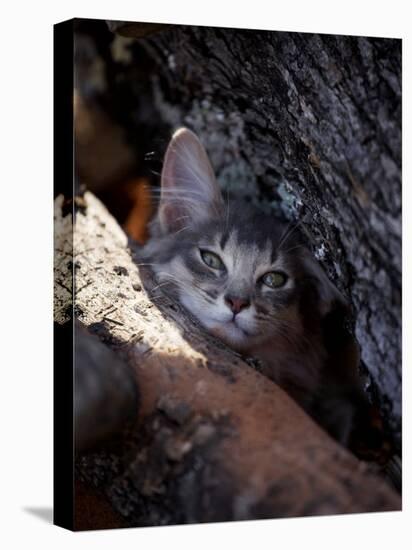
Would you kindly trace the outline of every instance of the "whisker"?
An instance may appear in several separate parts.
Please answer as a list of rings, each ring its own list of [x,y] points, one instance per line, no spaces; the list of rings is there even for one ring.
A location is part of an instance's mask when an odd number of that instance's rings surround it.
[[[296,249],[302,248],[306,248],[305,245],[304,245],[300,244],[302,245],[297,245],[290,248],[286,250],[282,250],[283,253],[286,254]]]
[[[289,330],[294,335],[296,339],[295,344],[297,344],[299,348],[303,348],[301,344],[305,344],[307,348],[308,347],[310,347],[314,344],[304,334],[300,333],[296,333],[296,327],[292,324],[284,320],[280,320],[281,325],[284,331],[285,330]]]
[[[154,287],[155,288],[148,290],[149,294],[151,294],[155,291],[162,287],[167,285],[170,284],[170,281],[166,281],[166,282],[159,283],[159,284]]]
[[[186,226],[174,232],[173,235],[176,235],[191,228],[191,226],[189,225]]]
[[[187,189],[171,188],[173,189],[162,187],[157,188],[152,188],[150,192],[154,195],[186,195],[190,194],[194,196],[204,197],[203,193],[194,189]],[[192,180],[180,176],[175,178],[163,178],[167,181],[169,179],[174,182],[187,182],[193,184]]]
[[[291,229],[290,226],[292,222],[291,220],[290,224],[287,227],[283,236],[282,236],[280,241],[277,247],[278,250],[281,250],[282,245],[285,244],[290,237],[303,222],[303,218],[297,222],[296,223]]]
[[[134,263],[135,266],[140,267],[147,266],[151,266],[160,265],[159,263]]]
[[[226,190],[226,202],[227,206],[226,211],[226,221],[225,225],[226,227],[226,231],[228,230],[229,224],[230,204],[230,198],[228,190]]]

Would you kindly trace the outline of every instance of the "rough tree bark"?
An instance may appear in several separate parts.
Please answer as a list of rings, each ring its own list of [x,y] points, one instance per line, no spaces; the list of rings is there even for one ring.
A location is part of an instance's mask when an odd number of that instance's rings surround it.
[[[389,510],[400,509],[400,498],[364,464],[338,445],[324,432],[278,387],[229,350],[203,333],[178,305],[165,296],[154,285],[148,272],[134,262],[136,249],[100,202],[89,192],[78,203],[74,239],[75,291],[75,313],[80,322],[112,349],[133,370],[140,397],[135,403],[138,418],[120,436],[106,443],[102,449],[78,455],[77,470],[80,479],[97,487],[130,525],[149,525]],[[62,292],[56,292],[56,322],[63,324],[68,321],[71,292],[67,281],[71,276],[71,267],[64,257],[71,222],[60,197],[56,201],[56,226],[62,231],[57,242],[62,259],[56,263],[56,285]],[[107,422],[108,411],[93,407],[93,398],[89,396],[94,425]],[[106,380],[108,370],[102,364],[101,377]],[[128,385],[130,371],[123,370]],[[115,371],[121,372],[122,367],[114,363]]]
[[[178,26],[165,26],[164,30],[146,37],[139,23],[126,60],[105,59],[111,68],[107,73],[108,92],[118,106],[116,114],[133,136],[148,124],[148,109],[158,117],[153,124],[164,138],[164,127],[187,125],[196,131],[209,152],[220,182],[224,188],[250,197],[279,214],[301,221],[300,225],[331,278],[347,297],[353,308],[355,333],[361,347],[362,363],[373,393],[399,444],[401,435],[401,40]],[[122,34],[122,24],[118,22],[111,28]],[[128,23],[126,35],[133,36],[133,27]],[[121,83],[116,76],[122,74]]]

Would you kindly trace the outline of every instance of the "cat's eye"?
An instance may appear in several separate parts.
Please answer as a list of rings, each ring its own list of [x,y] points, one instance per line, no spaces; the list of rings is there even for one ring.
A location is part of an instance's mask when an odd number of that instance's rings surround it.
[[[285,285],[287,281],[287,276],[285,273],[281,272],[273,271],[274,272],[269,272],[264,275],[261,280],[267,286],[271,288],[279,288]]]
[[[200,250],[201,257],[205,264],[211,268],[214,269],[218,270],[222,270],[224,269],[224,265],[222,261],[217,254],[214,253],[209,251],[204,250]]]

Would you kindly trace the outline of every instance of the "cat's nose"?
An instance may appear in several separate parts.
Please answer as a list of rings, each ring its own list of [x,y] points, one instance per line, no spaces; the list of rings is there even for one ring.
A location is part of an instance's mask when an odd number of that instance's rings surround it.
[[[242,310],[250,306],[250,301],[248,298],[244,298],[232,296],[230,295],[226,295],[224,299],[226,303],[235,315],[236,314],[237,314]]]

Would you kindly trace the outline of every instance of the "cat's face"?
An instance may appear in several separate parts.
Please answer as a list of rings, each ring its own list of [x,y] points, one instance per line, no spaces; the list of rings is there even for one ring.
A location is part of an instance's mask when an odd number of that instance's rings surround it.
[[[285,241],[285,245],[281,242],[287,228],[255,213],[242,205],[231,203],[235,213],[226,219],[217,217],[208,222],[195,225],[166,239],[164,250],[158,252],[153,268],[159,285],[167,285],[175,294],[184,307],[199,320],[206,329],[233,348],[244,352],[278,333],[291,333],[299,328],[298,300],[305,281],[297,252],[300,246],[293,236]]]
[[[238,351],[248,352],[277,335],[296,344],[296,337],[303,334],[302,298],[309,293],[319,301],[319,310],[336,297],[335,290],[307,250],[298,240],[294,225],[283,224],[249,206],[236,202],[224,203],[205,152],[194,134],[186,130],[180,130],[173,138],[166,155],[162,176],[162,194],[158,214],[152,229],[152,237],[146,247],[146,255],[150,259],[158,284],[169,288],[184,307],[211,333]]]

